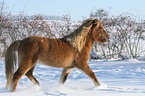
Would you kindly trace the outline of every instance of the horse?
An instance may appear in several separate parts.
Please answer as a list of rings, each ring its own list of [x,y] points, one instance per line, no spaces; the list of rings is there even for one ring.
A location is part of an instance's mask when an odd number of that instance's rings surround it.
[[[90,68],[87,62],[89,61],[90,53],[91,50],[93,46],[94,41],[96,41],[102,43],[106,42],[109,38],[109,34],[107,34],[103,27],[102,23],[97,19],[91,19],[84,20],[82,24],[73,32],[68,35],[64,36],[65,37],[55,39],[42,37],[40,36],[32,36],[25,38],[22,40],[17,40],[15,41],[7,48],[5,56],[5,72],[7,81],[6,86],[7,89],[10,89],[11,92],[15,92],[18,82],[24,74],[25,75],[36,85],[39,85],[39,83],[33,75],[33,71],[35,67],[37,62],[39,62],[45,65],[47,65],[51,67],[63,68],[61,75],[60,82],[60,84],[64,84],[67,79],[68,76],[72,69],[77,68],[82,71],[92,79],[95,85],[95,86],[99,86],[100,84],[94,73]],[[18,67],[16,71],[14,73],[14,70],[17,64],[16,63],[16,51],[18,51]]]

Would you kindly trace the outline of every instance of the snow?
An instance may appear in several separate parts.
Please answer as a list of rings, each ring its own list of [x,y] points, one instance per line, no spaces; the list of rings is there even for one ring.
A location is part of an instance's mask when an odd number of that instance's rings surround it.
[[[32,82],[25,76],[23,76],[19,82],[16,92],[9,92],[8,90],[4,89],[6,82],[4,71],[4,59],[0,59],[0,96],[145,96],[145,62],[132,59],[126,60],[124,60],[126,61],[113,59],[105,61],[106,60],[91,60],[90,59],[89,64],[91,68],[95,73],[97,77],[101,84],[102,85],[98,87],[94,87],[92,80],[81,71],[77,69],[73,69],[64,85],[60,85],[59,82],[62,69],[55,68],[46,66],[45,65],[37,64],[37,65],[34,72],[34,76],[36,77],[40,84],[40,86],[34,86]]]

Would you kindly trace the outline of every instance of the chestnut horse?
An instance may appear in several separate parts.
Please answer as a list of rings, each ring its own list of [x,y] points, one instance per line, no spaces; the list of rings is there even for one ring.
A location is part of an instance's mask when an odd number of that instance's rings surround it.
[[[60,83],[62,83],[63,84],[66,80],[69,74],[73,68],[77,68],[81,70],[92,79],[96,87],[100,85],[94,73],[90,68],[87,62],[89,61],[90,52],[92,48],[94,41],[97,41],[102,43],[106,42],[109,38],[109,36],[103,28],[103,26],[101,22],[96,19],[88,19],[83,22],[81,26],[72,33],[62,38],[56,39],[46,38],[38,36],[33,36],[26,38],[22,40],[18,40],[11,44],[9,48],[7,50],[5,57],[5,70],[7,81],[6,88],[10,88],[12,92],[16,91],[16,89],[18,82],[23,75],[25,75],[35,84],[39,85],[39,83],[33,75],[33,71],[36,65],[37,60],[38,61],[46,65],[53,67],[64,68],[61,76]],[[14,68],[16,65],[16,56],[15,51],[18,51],[18,68],[16,72],[14,74]]]

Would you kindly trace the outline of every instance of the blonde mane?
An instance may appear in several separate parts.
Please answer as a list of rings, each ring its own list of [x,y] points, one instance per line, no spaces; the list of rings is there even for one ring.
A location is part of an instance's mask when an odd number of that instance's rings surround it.
[[[86,38],[92,26],[91,21],[96,20],[94,19],[88,19],[84,21],[81,26],[72,33],[64,37],[66,40],[67,41],[75,48],[80,52],[84,46],[86,42]]]

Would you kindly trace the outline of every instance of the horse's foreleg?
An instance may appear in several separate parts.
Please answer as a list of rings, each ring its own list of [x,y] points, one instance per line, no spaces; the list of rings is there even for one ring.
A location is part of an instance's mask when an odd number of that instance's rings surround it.
[[[60,80],[60,84],[64,84],[69,74],[73,68],[64,68],[62,72],[61,79]]]
[[[94,73],[90,68],[88,64],[87,63],[85,64],[81,64],[80,66],[76,66],[77,68],[81,70],[90,77],[93,81],[95,85],[95,86],[99,86],[100,84],[96,77]]]
[[[35,85],[39,85],[39,83],[33,75],[33,72],[36,65],[34,66],[25,74]]]

